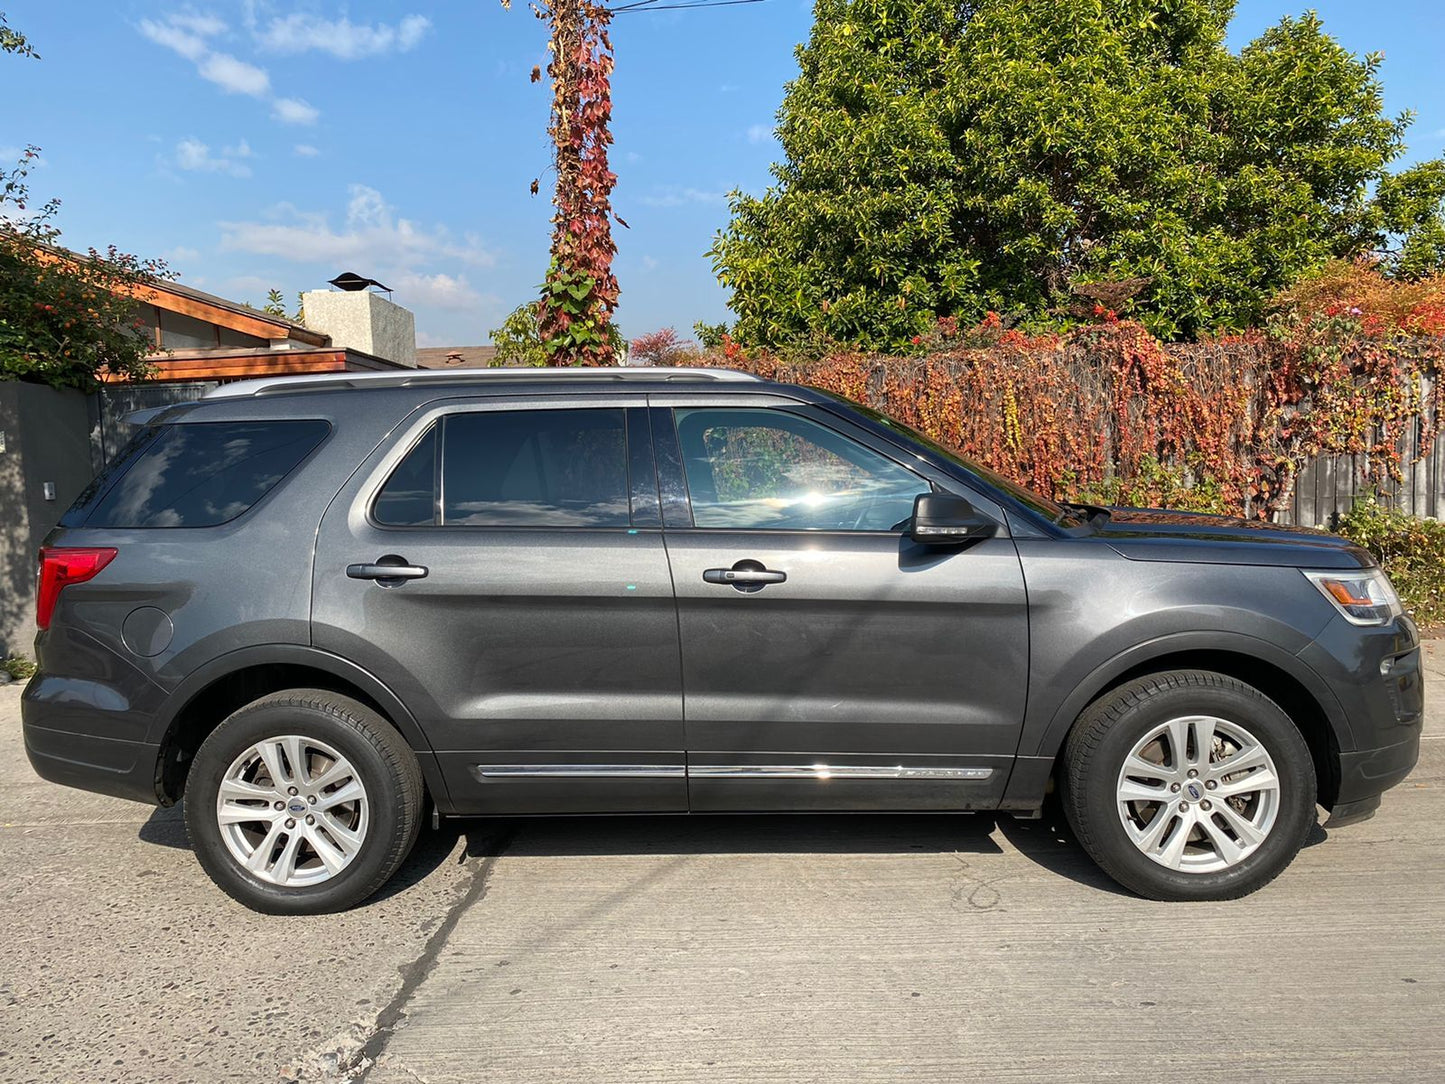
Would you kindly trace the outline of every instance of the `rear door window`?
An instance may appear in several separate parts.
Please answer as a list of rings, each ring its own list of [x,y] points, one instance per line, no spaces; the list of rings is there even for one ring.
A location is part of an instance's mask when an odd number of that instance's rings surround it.
[[[436,470],[437,429],[434,425],[406,456],[384,485],[373,506],[373,516],[378,523],[388,526],[431,526],[435,524],[437,483]]]
[[[118,528],[212,527],[235,519],[255,505],[320,444],[329,431],[329,423],[318,420],[285,420],[281,421],[193,423],[162,426],[116,464],[118,477],[107,486],[96,486],[99,495],[83,521],[86,527]]]
[[[481,411],[446,415],[404,458],[379,492],[371,512],[377,523],[390,526],[551,527],[626,527],[631,524],[625,416],[621,408]],[[440,436],[440,470],[435,470],[438,432]]]

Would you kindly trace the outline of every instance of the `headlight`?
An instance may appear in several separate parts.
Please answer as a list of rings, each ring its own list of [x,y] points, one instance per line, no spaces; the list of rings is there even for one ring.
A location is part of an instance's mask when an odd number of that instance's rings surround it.
[[[1400,601],[1383,570],[1376,568],[1357,572],[1319,572],[1307,571],[1303,573],[1350,623],[1360,626],[1382,626],[1404,612]]]

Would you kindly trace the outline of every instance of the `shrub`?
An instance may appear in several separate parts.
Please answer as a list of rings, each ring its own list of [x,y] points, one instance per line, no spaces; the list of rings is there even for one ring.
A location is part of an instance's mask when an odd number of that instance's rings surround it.
[[[1340,518],[1337,529],[1341,534],[1369,550],[1389,575],[1409,613],[1421,625],[1445,624],[1445,523],[1411,516],[1387,507],[1372,496],[1358,501],[1349,512]]]
[[[698,352],[694,344],[680,338],[674,328],[667,327],[631,340],[629,358],[635,364],[659,366],[674,366],[689,363]]]
[[[1407,336],[1437,336],[1445,333],[1445,273],[1408,281],[1387,277],[1377,267],[1361,262],[1333,261],[1315,273],[1305,276],[1276,298],[1276,306],[1288,324],[1298,327],[1343,315],[1357,319],[1362,334],[1372,337]]]
[[[23,655],[20,655],[0,660],[0,669],[16,680],[26,680],[34,674],[37,668],[36,664]]]
[[[710,324],[704,321],[698,321],[693,326],[694,333],[703,349],[709,350],[721,348],[730,335],[729,326],[725,323]]]

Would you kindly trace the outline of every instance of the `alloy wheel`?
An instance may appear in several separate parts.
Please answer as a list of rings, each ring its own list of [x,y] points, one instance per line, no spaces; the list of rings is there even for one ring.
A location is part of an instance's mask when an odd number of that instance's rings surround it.
[[[1200,715],[1174,718],[1151,729],[1131,750],[1118,774],[1116,805],[1126,833],[1137,848],[1157,864],[1185,873],[1211,873],[1234,867],[1264,844],[1281,811],[1279,773],[1267,749],[1243,725],[1220,718]]]
[[[363,848],[369,824],[369,800],[364,783],[351,763],[331,745],[306,736],[284,735],[255,743],[237,756],[221,779],[215,811],[223,842],[234,859],[254,877],[284,887],[312,885],[327,881],[342,872]]]

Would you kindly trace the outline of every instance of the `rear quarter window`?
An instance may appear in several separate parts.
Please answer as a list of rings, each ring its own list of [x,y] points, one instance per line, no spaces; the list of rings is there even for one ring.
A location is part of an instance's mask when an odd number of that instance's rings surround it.
[[[213,527],[233,520],[253,507],[321,443],[331,428],[327,422],[316,420],[286,420],[282,421],[193,423],[162,426],[142,435],[66,516],[68,526],[111,528]]]

